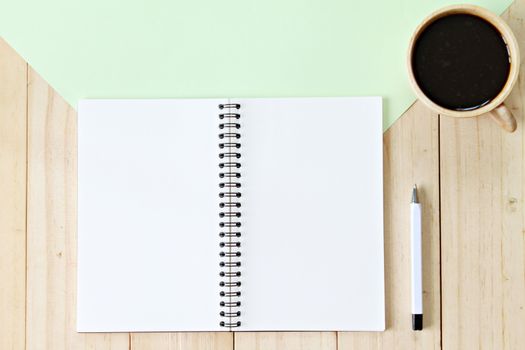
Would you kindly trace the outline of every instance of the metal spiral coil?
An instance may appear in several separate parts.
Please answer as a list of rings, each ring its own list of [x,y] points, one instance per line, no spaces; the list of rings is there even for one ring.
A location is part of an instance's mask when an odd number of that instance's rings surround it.
[[[223,319],[220,323],[220,327],[235,328],[241,326],[240,315],[241,280],[240,262],[241,252],[240,231],[241,205],[240,201],[241,195],[241,161],[240,144],[241,134],[241,116],[238,112],[241,106],[237,104],[228,103],[219,105],[219,109],[223,111],[219,115],[220,122],[219,127],[219,157],[220,161],[219,166],[220,171],[219,176],[220,180],[219,187],[220,209],[219,216],[220,220],[219,227],[223,230],[219,232],[220,242],[220,280],[219,284],[221,301],[219,305],[222,309],[219,316]]]

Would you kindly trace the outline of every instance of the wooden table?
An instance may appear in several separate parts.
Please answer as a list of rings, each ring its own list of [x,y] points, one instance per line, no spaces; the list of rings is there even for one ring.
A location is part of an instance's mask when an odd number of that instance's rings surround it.
[[[384,134],[386,331],[382,333],[315,332],[305,333],[245,333],[77,334],[75,330],[76,244],[76,112],[4,42],[0,43],[0,349],[109,349],[113,350],[214,349],[349,349],[525,349],[525,232],[524,228],[525,172],[524,104],[525,99],[524,71],[508,102],[518,120],[518,130],[513,134],[504,133],[487,117],[459,120],[436,115],[417,102]],[[408,201],[411,187],[416,181],[421,190],[420,196],[424,209],[424,292],[425,330],[412,333],[410,322]],[[516,34],[525,58],[525,0],[517,0],[504,15]]]

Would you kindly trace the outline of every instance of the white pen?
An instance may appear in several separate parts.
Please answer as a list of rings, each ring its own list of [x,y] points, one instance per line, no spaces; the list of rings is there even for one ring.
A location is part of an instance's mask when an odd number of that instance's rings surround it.
[[[410,205],[411,209],[411,285],[412,307],[412,328],[414,331],[423,329],[423,302],[422,298],[423,294],[422,283],[422,239],[421,216],[421,205],[418,200],[417,195],[417,186],[414,185],[412,193],[412,200]]]

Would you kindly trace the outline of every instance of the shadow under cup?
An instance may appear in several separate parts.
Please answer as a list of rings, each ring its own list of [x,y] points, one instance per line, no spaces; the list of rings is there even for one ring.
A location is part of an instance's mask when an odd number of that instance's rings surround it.
[[[419,87],[426,97],[439,106],[452,111],[472,111],[487,105],[497,97],[504,88],[509,79],[511,68],[511,61],[506,41],[498,29],[484,19],[475,15],[463,13],[453,13],[436,19],[430,23],[421,31],[414,44],[410,61],[414,77]]]

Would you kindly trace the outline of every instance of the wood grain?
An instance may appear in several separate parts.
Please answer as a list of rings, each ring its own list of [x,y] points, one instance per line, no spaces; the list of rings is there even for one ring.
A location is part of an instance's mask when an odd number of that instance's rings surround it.
[[[0,192],[0,349],[23,349],[25,345],[25,287],[26,201],[26,99],[27,65],[4,41],[0,40]]]
[[[233,333],[202,333],[133,333],[131,336],[131,349],[136,350],[217,350],[226,350],[233,349]]]
[[[28,77],[28,127],[27,232],[27,312],[26,335],[27,349],[108,349],[117,350],[129,348],[128,334],[81,334],[76,332],[76,161],[76,113],[59,95],[54,92],[40,76],[30,69]]]
[[[385,257],[386,315],[387,329],[384,333],[364,332],[339,332],[338,350],[363,349],[440,349],[440,254],[439,221],[439,177],[438,116],[424,107],[421,102],[416,102],[384,135],[384,181]],[[423,210],[423,289],[424,331],[414,333],[411,329],[410,260],[410,228],[409,203],[411,199],[411,191],[414,184],[418,185],[418,194]]]
[[[518,130],[512,135],[500,130],[488,115],[477,119],[456,120],[443,117],[441,123],[441,195],[442,219],[443,349],[523,349],[525,342],[525,291],[524,170],[525,159],[523,107],[525,88],[523,79],[525,72],[522,65],[519,82],[507,102],[518,121]],[[520,0],[513,4],[504,16],[518,37],[523,46],[525,2]]]
[[[245,332],[235,333],[235,350],[264,350],[268,349],[279,350],[333,350],[337,349],[337,343],[336,332]]]

